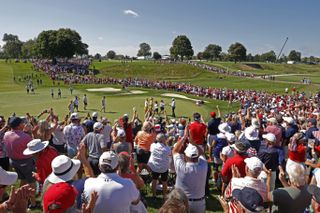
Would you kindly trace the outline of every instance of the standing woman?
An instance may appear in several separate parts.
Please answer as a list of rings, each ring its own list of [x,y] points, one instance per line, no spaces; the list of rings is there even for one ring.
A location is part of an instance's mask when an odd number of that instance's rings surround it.
[[[135,143],[137,146],[137,153],[138,169],[138,173],[140,173],[144,168],[148,170],[149,170],[148,166],[147,165],[148,162],[150,157],[150,148],[151,144],[155,141],[156,137],[156,134],[152,125],[150,122],[144,122],[143,126],[141,131],[139,131],[135,139]]]
[[[53,120],[54,124],[51,128],[48,121],[48,119],[44,120],[40,120],[33,130],[33,138],[36,139],[40,139],[43,141],[48,141],[51,139],[52,135],[52,134],[56,129],[58,126],[58,121],[56,117],[55,116]]]

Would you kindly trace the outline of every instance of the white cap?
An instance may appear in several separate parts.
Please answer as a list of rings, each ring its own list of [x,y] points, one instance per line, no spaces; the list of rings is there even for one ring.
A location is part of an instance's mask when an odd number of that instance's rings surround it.
[[[184,152],[187,157],[191,158],[195,158],[199,156],[199,153],[197,147],[191,144],[188,144],[188,145]]]
[[[236,140],[236,136],[232,133],[227,132],[226,134],[225,132],[225,134],[227,141],[231,142],[235,142]]]
[[[218,128],[221,133],[231,132],[229,131],[231,131],[231,127],[227,124],[229,123],[223,123],[219,125]]]
[[[126,135],[125,131],[124,130],[119,128],[118,130],[117,128],[117,137],[125,137]]]
[[[108,151],[106,152],[105,152],[100,156],[99,161],[99,165],[108,165],[113,169],[115,169],[118,165],[118,156],[112,151]]]
[[[256,118],[252,118],[251,123],[251,125],[255,128],[259,128],[260,124],[259,126],[259,122]]]
[[[50,141],[43,141],[42,143],[41,139],[34,139],[30,141],[27,145],[27,147],[23,152],[24,155],[31,155],[39,152],[43,150],[48,146],[49,142]]]
[[[244,161],[249,169],[249,170],[254,171],[256,169],[261,169],[262,171],[263,165],[263,164],[259,158],[255,157],[249,157],[251,158],[246,158]]]
[[[0,169],[0,185],[6,185],[6,186],[14,184],[17,180],[18,176],[16,172],[11,172],[5,171],[1,166]]]
[[[103,128],[103,124],[100,122],[95,122],[93,126],[94,129],[99,130]]]
[[[289,124],[294,124],[294,119],[291,117],[283,117],[283,120]]]
[[[71,120],[79,120],[80,118],[78,114],[79,113],[72,113],[70,117]]]
[[[269,141],[270,142],[275,143],[276,141],[276,136],[272,133],[266,133],[268,134],[263,134],[262,137],[263,138]]]
[[[92,117],[96,117],[97,118],[98,117],[98,113],[97,112],[93,112],[92,115]]]
[[[245,136],[247,139],[252,141],[253,140],[259,140],[259,133],[257,129],[255,127],[251,126],[249,127],[247,127],[244,132]]]

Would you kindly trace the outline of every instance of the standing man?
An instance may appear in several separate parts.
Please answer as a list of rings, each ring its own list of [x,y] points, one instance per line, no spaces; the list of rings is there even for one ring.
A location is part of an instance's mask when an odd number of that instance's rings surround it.
[[[194,142],[194,143],[198,145],[204,150],[205,150],[205,141],[207,133],[207,127],[205,123],[204,123],[200,114],[196,112],[193,115],[194,122],[191,123],[189,127],[190,133],[190,137]]]
[[[100,111],[102,112],[102,110],[105,114],[106,104],[106,99],[104,95],[101,101],[101,105],[102,107]]]
[[[51,94],[52,100],[54,97],[54,90],[55,89],[51,88]],[[28,86],[28,88],[29,88],[29,87]]]
[[[78,110],[77,111],[78,113],[79,109],[78,111],[79,104],[79,100],[78,96],[75,96],[75,98],[73,102],[74,104],[74,109]]]
[[[172,98],[171,106],[172,110],[172,117],[176,117],[175,112],[176,105],[175,100],[176,99]]]
[[[209,120],[207,129],[208,129],[207,143],[210,145],[213,141],[216,136],[220,131],[219,132],[218,126],[220,125],[221,121],[221,115],[220,110],[218,105],[216,106],[217,108],[218,115],[217,117],[216,112],[211,112],[210,115],[211,119]]]
[[[86,94],[84,94],[83,101],[84,106],[84,110],[86,110],[87,109],[88,101]]]
[[[78,151],[79,145],[81,141],[85,135],[85,132],[83,128],[80,124],[80,118],[78,114],[79,113],[72,113],[70,117],[71,122],[69,125],[65,126],[63,133],[64,133],[67,146],[67,155],[71,158],[75,157]]]
[[[61,90],[62,89],[58,88],[58,97],[61,98]]]
[[[73,87],[71,85],[69,89],[72,96],[73,93]]]
[[[194,142],[191,137],[189,137],[189,129],[188,126],[185,130],[184,137],[179,140],[176,145],[172,150],[175,169],[177,174],[175,187],[182,189],[188,198],[189,202],[190,213],[205,213],[205,190],[208,165],[204,155],[204,151],[196,144]],[[189,144],[183,152],[183,148],[187,140],[189,139]],[[181,155],[180,153],[185,153]]]
[[[104,136],[102,133],[102,131],[104,127],[102,123],[98,122],[96,122],[93,126],[93,132],[88,133],[83,139],[82,142],[85,146],[88,151],[88,156],[89,154],[88,160],[93,170],[95,176],[99,175],[100,174],[99,165],[98,167],[99,161],[99,159],[102,153],[107,150],[107,148],[104,140]]]
[[[118,163],[118,157],[113,151],[104,152],[100,157],[99,162],[99,167],[101,174],[95,178],[90,178],[85,181],[84,188],[84,192],[83,192],[85,200],[90,201],[90,196],[95,190],[98,194],[98,198],[95,204],[94,212],[99,213],[130,212],[130,206],[139,204],[140,198],[140,194],[134,183],[129,179],[120,177],[117,173]]]
[[[163,100],[161,100],[160,103],[160,113],[163,114],[164,114],[165,110],[165,104]]]
[[[18,174],[18,179],[20,179],[20,185],[22,186],[29,183],[31,187],[35,189],[35,180],[32,173],[35,172],[35,162],[31,156],[27,156],[22,153],[27,148],[27,144],[32,140],[31,136],[24,132],[23,131],[25,124],[23,120],[19,117],[12,117],[9,121],[9,125],[11,128],[11,130],[6,132],[3,139],[8,156],[11,160],[11,164],[12,166]],[[31,205],[32,207],[36,205],[35,197],[31,197]]]

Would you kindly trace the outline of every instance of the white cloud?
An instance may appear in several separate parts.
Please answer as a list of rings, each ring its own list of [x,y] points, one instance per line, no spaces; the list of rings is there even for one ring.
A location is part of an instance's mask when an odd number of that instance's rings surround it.
[[[138,17],[140,15],[138,13],[132,10],[128,9],[129,10],[125,10],[122,12],[126,15],[130,15],[134,17]]]
[[[102,41],[103,39],[104,38],[100,36],[99,35],[98,40]]]

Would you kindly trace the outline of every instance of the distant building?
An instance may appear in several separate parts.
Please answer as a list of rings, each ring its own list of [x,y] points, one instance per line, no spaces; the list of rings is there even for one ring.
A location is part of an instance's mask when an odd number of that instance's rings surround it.
[[[287,61],[287,64],[296,64],[296,62],[294,61]]]
[[[153,58],[150,56],[139,56],[135,59],[140,60],[150,60]]]
[[[169,55],[162,55],[161,58],[163,60],[170,60],[171,58],[171,56]]]

